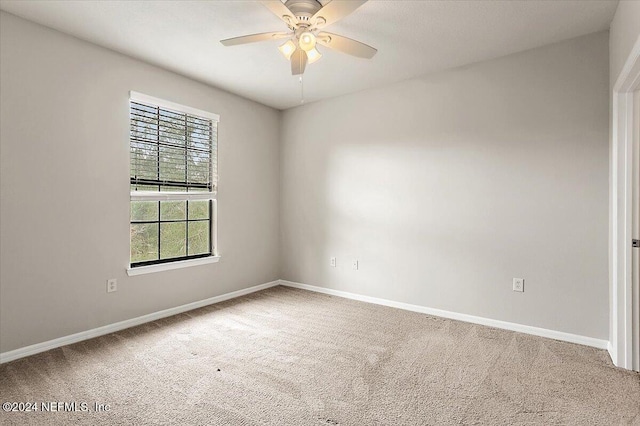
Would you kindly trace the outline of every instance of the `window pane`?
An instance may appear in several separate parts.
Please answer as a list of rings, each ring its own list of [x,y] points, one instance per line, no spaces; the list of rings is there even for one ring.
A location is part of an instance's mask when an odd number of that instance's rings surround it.
[[[186,201],[160,201],[160,221],[179,220],[186,220]]]
[[[158,224],[131,224],[130,233],[131,231],[131,262],[133,263],[158,259]]]
[[[188,144],[190,148],[197,150],[206,151],[210,151],[211,139],[211,134],[209,130],[205,131],[200,129],[194,128],[189,128],[188,139]]]
[[[156,118],[147,116],[148,115],[134,113],[132,112],[130,116],[131,120],[130,134],[132,138],[145,139],[155,140],[157,138],[158,128],[158,123]]]
[[[161,235],[161,259],[165,259],[170,258],[186,256],[186,222],[178,222],[176,223],[161,223],[160,233]]]
[[[131,201],[131,221],[158,221],[158,201]]]
[[[174,131],[169,128],[161,127],[160,138],[161,143],[179,146],[184,146],[185,142],[184,141],[184,134],[180,134],[174,133]]]
[[[210,238],[209,221],[200,221],[196,222],[188,222],[189,230],[189,255],[193,255],[209,253],[209,240]]]
[[[175,145],[184,146],[185,144],[186,126],[185,128],[186,119],[184,114],[177,113],[170,111],[160,110],[160,138],[161,142]]]
[[[187,165],[188,175],[188,181],[191,183],[208,183],[210,180],[210,163],[211,165],[210,157],[211,157],[209,152],[193,151],[188,151],[187,157],[188,167]]]
[[[186,192],[186,188],[185,187],[173,186],[166,186],[164,185],[160,187],[160,192]]]
[[[210,200],[202,200],[200,201],[189,201],[188,216],[189,220],[200,219],[209,219],[209,208]]]
[[[151,191],[155,192],[159,191],[159,186],[155,185],[148,185],[132,184],[131,187],[131,191]]]
[[[159,179],[162,181],[185,182],[186,176],[185,149],[172,147],[160,146],[160,174]]]
[[[152,116],[156,114],[157,108],[157,107],[149,105],[134,101],[131,101],[131,111],[140,114]]]
[[[131,158],[130,175],[132,178],[143,179],[157,179],[158,175],[158,145],[154,142],[145,142],[137,141],[132,139],[131,142],[130,154]]]

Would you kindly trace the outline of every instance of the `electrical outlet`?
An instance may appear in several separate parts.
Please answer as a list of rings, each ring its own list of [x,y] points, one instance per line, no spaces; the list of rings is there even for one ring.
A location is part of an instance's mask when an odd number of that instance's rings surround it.
[[[357,270],[358,270],[359,267],[358,260],[353,260],[352,265],[352,269]]]
[[[107,293],[113,292],[117,291],[117,279],[111,279],[107,280]]]
[[[331,257],[330,259],[330,263],[331,267],[336,267],[336,257]]]
[[[513,278],[513,291],[520,292],[524,292],[524,279],[522,278]]]

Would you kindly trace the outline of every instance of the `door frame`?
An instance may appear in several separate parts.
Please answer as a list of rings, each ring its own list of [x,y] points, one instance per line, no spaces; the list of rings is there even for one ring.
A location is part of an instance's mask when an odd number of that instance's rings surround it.
[[[634,359],[638,359],[637,348],[633,348],[633,311],[639,308],[633,304],[632,257],[632,231],[633,195],[634,139],[638,130],[634,128],[634,117],[640,105],[634,105],[634,91],[640,90],[640,38],[639,36],[613,88],[612,111],[612,133],[610,207],[610,257],[611,307],[611,332],[609,350],[612,360],[616,366],[628,369],[640,369]]]

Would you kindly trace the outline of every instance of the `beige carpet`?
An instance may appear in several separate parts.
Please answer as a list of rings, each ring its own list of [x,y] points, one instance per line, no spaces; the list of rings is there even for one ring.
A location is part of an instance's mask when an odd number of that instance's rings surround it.
[[[138,425],[153,424],[208,425],[433,425],[467,424],[510,425],[519,424],[640,425],[640,375],[613,367],[606,351],[283,287],[275,288],[6,364],[0,366],[0,401],[53,401],[86,403],[91,411],[96,402],[110,405],[110,412],[64,412],[0,413],[0,424],[63,424]]]

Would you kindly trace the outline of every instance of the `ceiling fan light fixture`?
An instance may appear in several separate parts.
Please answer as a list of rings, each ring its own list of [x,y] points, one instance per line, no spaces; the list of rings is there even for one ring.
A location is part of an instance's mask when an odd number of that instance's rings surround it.
[[[295,44],[292,40],[289,40],[280,46],[278,48],[283,55],[287,60],[289,60],[296,49],[296,45]]]
[[[280,31],[252,34],[221,40],[221,44],[225,46],[231,46],[281,39],[288,40],[277,48],[291,65],[291,73],[296,76],[304,74],[306,65],[318,61],[323,56],[317,49],[317,44],[353,56],[366,59],[370,59],[377,53],[376,49],[358,41],[343,36],[323,31],[324,27],[332,24],[349,15],[369,0],[363,0],[261,0],[259,1],[286,25],[289,31]]]
[[[300,34],[299,38],[298,43],[301,49],[307,52],[315,48],[316,42],[316,38],[313,34],[313,33],[307,31]]]
[[[311,64],[315,62],[321,58],[322,54],[314,47],[314,48],[306,52],[308,59],[308,63]]]

